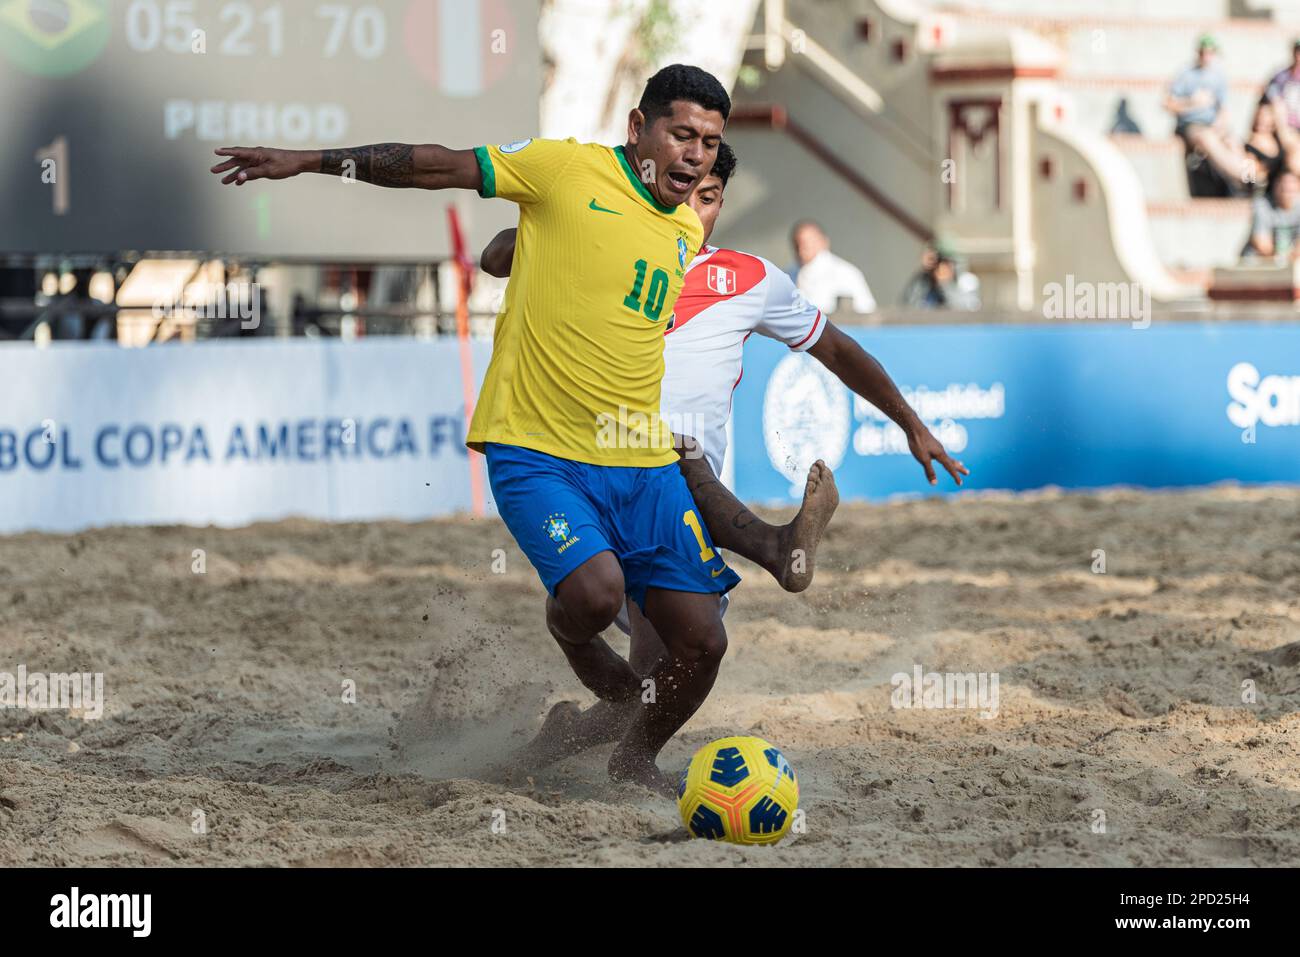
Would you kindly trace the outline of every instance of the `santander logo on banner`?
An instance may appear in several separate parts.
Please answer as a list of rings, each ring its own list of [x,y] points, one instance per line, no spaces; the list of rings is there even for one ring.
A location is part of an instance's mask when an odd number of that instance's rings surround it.
[[[709,264],[707,268],[707,285],[711,290],[720,295],[730,295],[735,293],[737,289],[736,273],[732,270],[725,267]]]
[[[1227,390],[1233,401],[1226,408],[1227,417],[1237,428],[1250,429],[1258,422],[1267,427],[1300,426],[1300,376],[1272,375],[1262,376],[1257,368],[1249,362],[1238,362],[1227,373]]]

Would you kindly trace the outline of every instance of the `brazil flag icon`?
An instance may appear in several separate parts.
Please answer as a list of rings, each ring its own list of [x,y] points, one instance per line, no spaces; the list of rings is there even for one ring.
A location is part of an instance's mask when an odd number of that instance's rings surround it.
[[[64,76],[78,72],[94,62],[104,48],[111,31],[106,0],[0,0],[0,53],[21,70],[39,76]]]

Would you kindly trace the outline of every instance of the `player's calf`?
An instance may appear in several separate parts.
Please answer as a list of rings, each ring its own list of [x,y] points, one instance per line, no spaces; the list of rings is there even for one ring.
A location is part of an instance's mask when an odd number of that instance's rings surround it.
[[[651,695],[643,696],[608,764],[608,772],[615,780],[633,782],[671,796],[673,783],[657,766],[656,757],[667,742],[699,708],[712,688],[728,645],[716,595],[652,589],[646,593],[645,614],[666,647],[666,653],[649,675]]]
[[[838,504],[839,498],[832,471],[819,459],[809,470],[800,510],[791,522],[781,526],[774,526],[757,517],[722,484],[704,458],[682,458],[680,467],[714,544],[743,556],[767,570],[785,590],[799,593],[810,585],[814,575],[817,547]]]
[[[548,599],[546,608],[548,629],[557,642],[575,674],[586,688],[604,701],[628,701],[637,694],[640,686],[639,679],[632,667],[622,658],[594,631],[585,626],[580,626],[567,616],[555,599]]]
[[[584,711],[573,701],[559,702],[551,708],[535,738],[517,753],[513,763],[527,771],[540,769],[597,745],[616,742],[622,738],[636,711],[638,700],[634,698],[624,701],[601,700]],[[659,663],[668,656],[668,651],[651,624],[635,603],[628,602],[626,608],[630,633],[629,663],[638,675],[650,675]]]
[[[600,632],[611,624],[622,606],[624,585],[621,568],[611,552],[605,551],[597,554],[577,568],[556,587],[555,596],[547,600],[546,615],[548,629],[559,645],[575,674],[586,688],[604,701],[628,701],[638,693],[640,684],[637,674],[600,636]]]

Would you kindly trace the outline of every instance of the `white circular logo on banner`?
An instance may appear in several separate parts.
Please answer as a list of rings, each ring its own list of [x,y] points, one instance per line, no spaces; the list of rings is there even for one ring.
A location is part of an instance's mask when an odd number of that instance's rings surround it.
[[[848,391],[840,381],[820,363],[803,353],[796,353],[783,358],[774,369],[767,384],[763,408],[763,434],[768,457],[773,467],[794,483],[792,492],[799,496],[808,469],[819,457],[833,470],[841,464],[850,439],[851,427],[851,405]]]
[[[498,147],[502,154],[512,154],[521,151],[533,142],[532,138],[518,141]]]

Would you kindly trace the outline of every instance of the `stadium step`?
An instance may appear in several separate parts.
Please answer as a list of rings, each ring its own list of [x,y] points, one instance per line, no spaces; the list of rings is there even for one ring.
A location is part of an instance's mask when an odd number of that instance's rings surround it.
[[[1183,144],[1181,140],[1173,136],[1163,139],[1150,139],[1136,134],[1113,134],[1108,138],[1133,166],[1143,187],[1143,193],[1148,203],[1170,204],[1183,202],[1191,198],[1188,189]]]
[[[1241,250],[1248,238],[1251,218],[1249,199],[1187,199],[1176,202],[1154,202],[1148,204],[1147,211],[1153,239],[1161,261],[1172,270],[1197,272],[1219,266],[1228,266],[1237,264]]]
[[[1084,76],[1111,77],[1119,74],[1168,81],[1176,71],[1192,64],[1197,40],[1204,34],[1213,35],[1220,46],[1220,68],[1230,81],[1248,80],[1260,83],[1291,61],[1291,43],[1300,24],[1284,25],[1271,20],[1186,18],[1154,22],[1138,18],[1091,15],[1077,17],[961,14],[952,15],[957,37],[964,31],[1021,29],[1035,34],[1061,50],[1068,73]]]
[[[1066,96],[1074,120],[1083,128],[1099,134],[1108,134],[1114,129],[1119,107],[1123,100],[1126,115],[1135,123],[1144,137],[1157,141],[1173,136],[1176,118],[1164,108],[1163,103],[1169,82],[1129,77],[1098,78],[1092,77],[1083,78],[1066,75],[1059,79],[1059,87]],[[1248,135],[1256,106],[1264,88],[1262,83],[1230,84],[1227,105],[1228,129],[1241,139]]]
[[[1221,65],[1228,83],[1227,112],[1231,131],[1243,139],[1248,135],[1255,108],[1268,80],[1289,62],[1292,38],[1300,33],[1300,2],[1262,8],[1257,19],[1242,2],[1187,2],[1144,4],[1140,9],[1127,2],[1055,0],[1037,5],[1020,0],[976,0],[939,6],[938,11],[950,15],[952,39],[1011,28],[1028,31],[1062,51],[1062,70],[1056,81],[1068,122],[1096,134],[1105,134],[1136,170],[1146,202],[1153,242],[1161,262],[1180,279],[1204,287],[1216,267],[1235,265],[1249,232],[1249,200],[1202,200],[1189,197],[1182,142],[1173,135],[1175,120],[1162,104],[1174,76],[1191,63],[1197,37],[1209,32],[1222,48]],[[1114,133],[1121,108],[1141,133]]]
[[[1229,0],[1145,0],[1140,6],[1129,0],[956,0],[935,4],[938,9],[953,12],[973,12],[991,17],[1013,15],[1021,19],[1033,16],[1044,18],[1108,16],[1149,21],[1181,20],[1193,17],[1208,19],[1227,18],[1232,11],[1233,3]]]
[[[1123,195],[1126,208],[1141,207],[1146,213],[1140,228],[1151,237],[1125,246],[1125,269],[1147,269],[1146,282],[1160,275],[1157,261],[1173,274],[1168,284],[1205,287],[1214,268],[1235,264],[1249,231],[1250,201],[1190,199],[1181,143],[1173,134],[1174,119],[1162,105],[1175,74],[1191,64],[1198,36],[1211,32],[1222,46],[1231,130],[1244,139],[1266,81],[1289,61],[1291,39],[1300,33],[1300,1],[1264,6],[1251,0],[1184,0],[1150,3],[1135,11],[1131,2],[1052,0],[1039,5],[1023,0],[965,0],[897,13],[879,0],[847,0],[842,7],[811,0],[789,0],[789,20],[878,94],[879,106],[851,110],[828,72],[797,60],[798,68],[765,72],[753,46],[748,60],[757,85],[736,95],[739,106],[800,103],[800,123],[911,216],[927,224],[943,219],[942,200],[923,171],[945,148],[926,121],[928,101],[915,91],[927,88],[944,96],[964,83],[977,96],[1003,80],[997,68],[1011,51],[1028,98],[1042,102],[1052,121],[1085,134],[1107,137],[1135,175],[1094,155],[1095,175],[1115,178],[1113,195]],[[905,256],[882,271],[882,253],[896,242],[878,243],[855,253],[885,276],[908,269]],[[972,249],[993,248],[980,228],[944,221],[940,226]],[[1141,132],[1111,135],[1121,101]],[[773,231],[766,240],[775,251],[783,238]],[[884,288],[889,279],[870,277]]]
[[[1163,137],[1173,131],[1174,119],[1161,104],[1175,75],[1192,63],[1196,39],[1207,32],[1216,37],[1222,49],[1220,64],[1229,86],[1228,110],[1234,130],[1241,136],[1247,131],[1256,104],[1269,79],[1290,62],[1292,38],[1300,33],[1300,21],[1289,28],[1268,20],[1183,18],[1157,21],[1135,17],[1108,17],[1094,12],[1073,18],[1059,12],[1049,17],[964,10],[951,16],[951,39],[1013,28],[1028,31],[1060,50],[1064,66],[1057,81],[1075,104],[1076,118],[1086,128],[1105,133],[1113,128],[1120,100],[1127,100],[1127,113],[1146,136]]]

